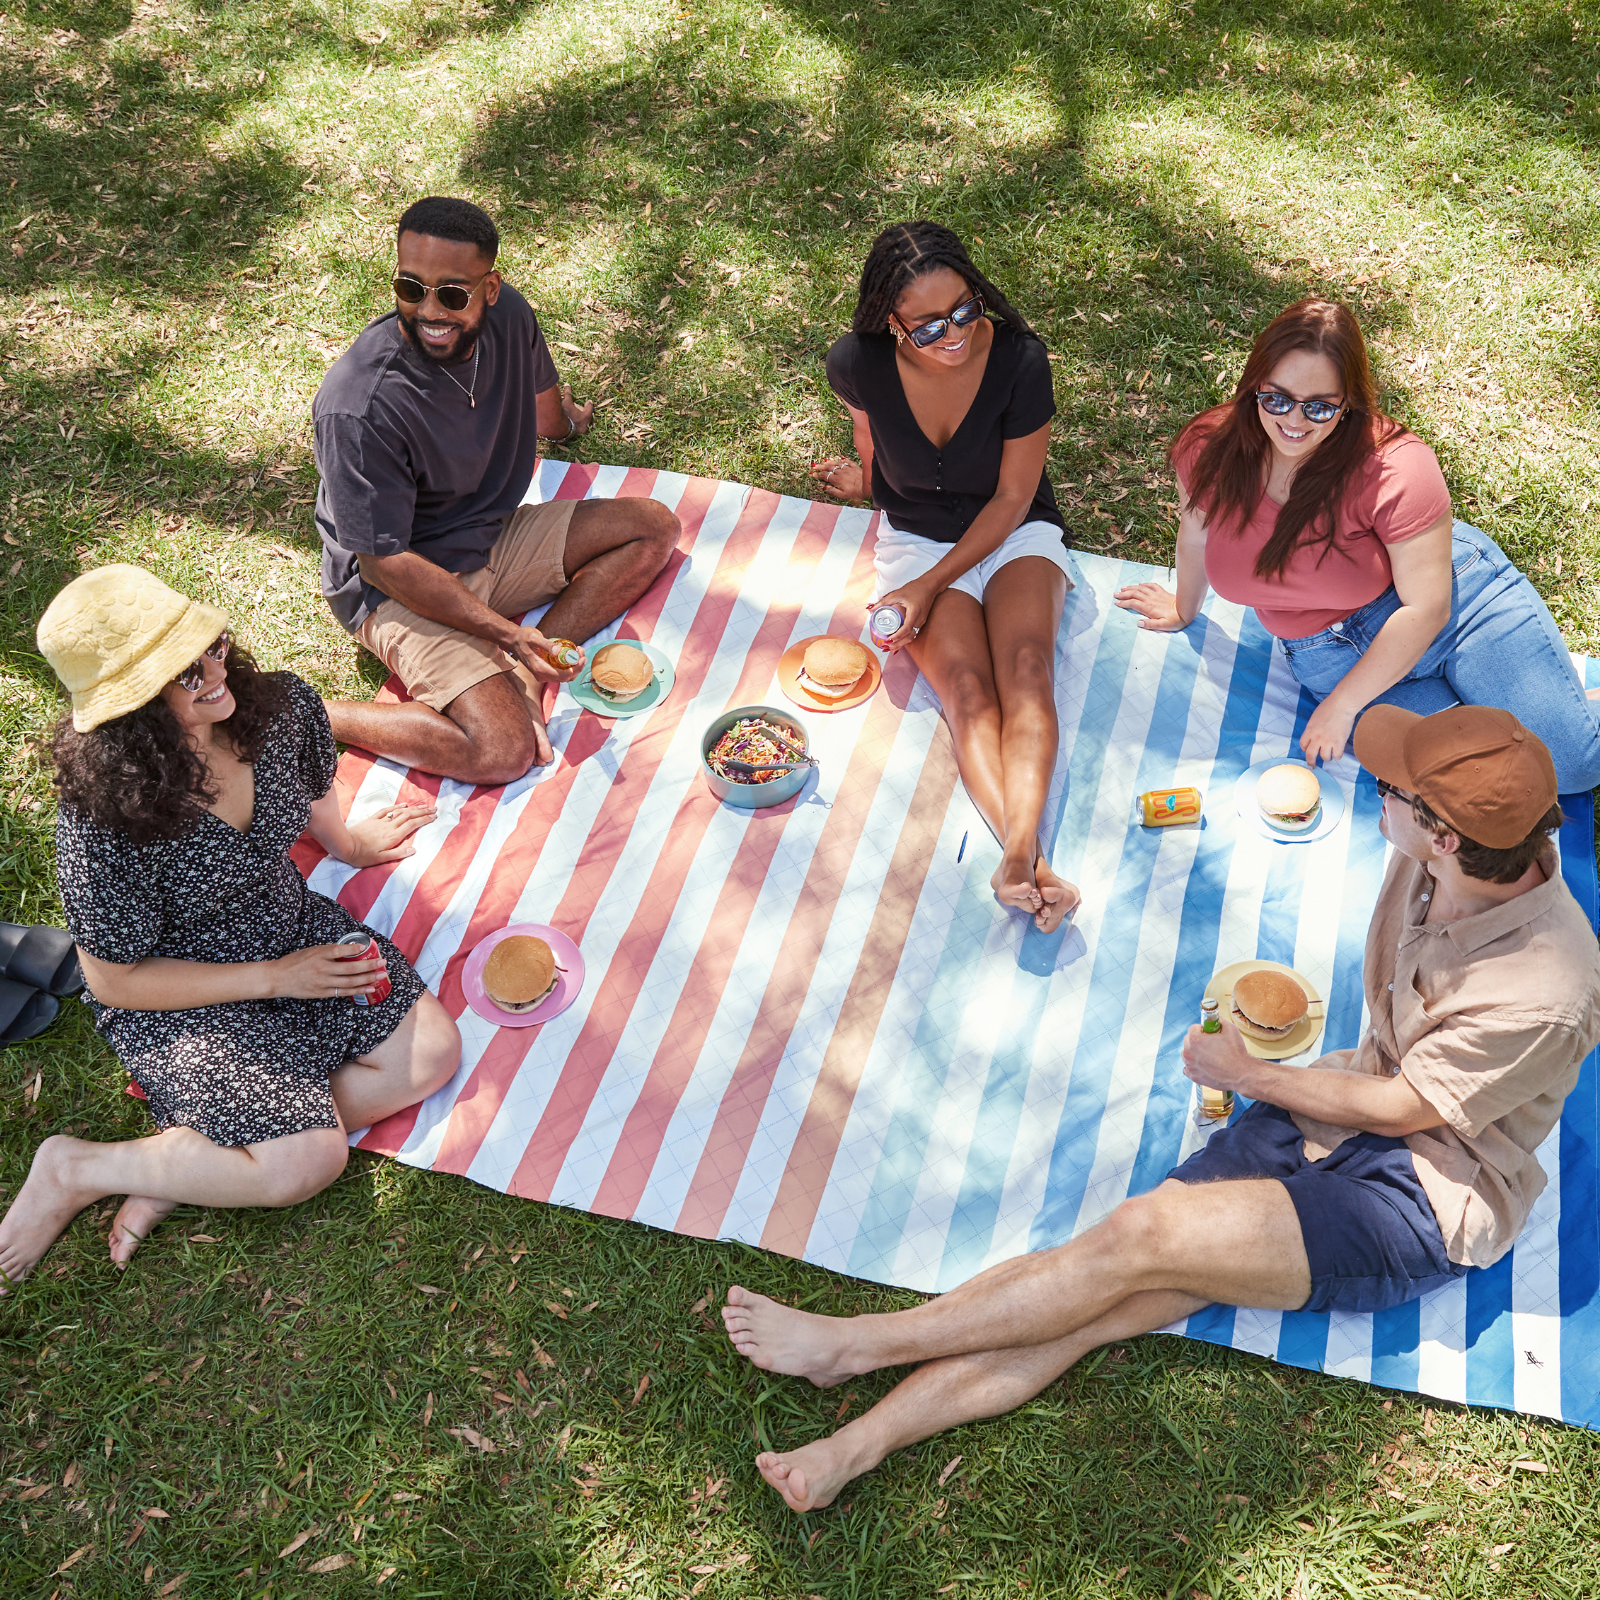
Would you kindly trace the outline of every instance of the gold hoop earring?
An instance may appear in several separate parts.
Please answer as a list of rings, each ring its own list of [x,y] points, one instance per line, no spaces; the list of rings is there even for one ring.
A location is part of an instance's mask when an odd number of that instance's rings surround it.
[[[900,330],[891,325],[890,330],[894,337],[897,345],[903,344],[906,335]]]

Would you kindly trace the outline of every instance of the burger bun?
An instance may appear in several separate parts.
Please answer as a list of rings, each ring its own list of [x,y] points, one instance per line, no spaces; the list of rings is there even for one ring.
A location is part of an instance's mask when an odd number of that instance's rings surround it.
[[[1261,814],[1270,826],[1279,831],[1292,833],[1306,831],[1316,826],[1321,814],[1321,788],[1316,773],[1306,766],[1296,763],[1284,763],[1268,769],[1260,776],[1256,789],[1256,801]]]
[[[655,676],[654,664],[646,653],[632,644],[614,641],[595,652],[590,669],[590,682],[597,695],[612,703],[623,704],[635,699],[649,687]]]
[[[520,1013],[532,1010],[548,997],[558,983],[558,972],[553,951],[545,940],[530,935],[513,935],[497,943],[483,966],[482,979],[485,994],[494,1005],[507,1012]]]
[[[871,656],[859,642],[834,636],[825,636],[815,640],[807,647],[797,677],[815,698],[828,700],[841,698],[854,689],[870,666]]]
[[[1303,1021],[1309,1009],[1309,999],[1301,985],[1288,974],[1261,967],[1244,974],[1234,982],[1231,999],[1231,1019],[1241,1032],[1258,1039],[1268,1041],[1281,1040]]]

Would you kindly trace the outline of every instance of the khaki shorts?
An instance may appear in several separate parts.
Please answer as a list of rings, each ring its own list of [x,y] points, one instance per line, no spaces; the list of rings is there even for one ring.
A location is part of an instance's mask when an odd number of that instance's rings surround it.
[[[387,598],[359,627],[355,636],[401,680],[412,698],[441,713],[465,691],[498,674],[511,672],[540,720],[543,687],[520,663],[487,641],[420,616],[396,600]],[[519,506],[508,518],[484,568],[457,576],[465,588],[499,615],[513,619],[555,598],[567,585],[563,558],[569,524],[579,501],[569,500]]]

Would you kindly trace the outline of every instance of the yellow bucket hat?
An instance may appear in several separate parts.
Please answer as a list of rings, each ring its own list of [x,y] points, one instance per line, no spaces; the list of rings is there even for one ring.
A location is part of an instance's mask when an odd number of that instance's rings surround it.
[[[179,594],[150,573],[134,565],[117,563],[97,568],[70,582],[51,602],[37,626],[38,647],[72,696],[74,729],[83,733],[152,701],[228,628],[228,617],[218,609]]]

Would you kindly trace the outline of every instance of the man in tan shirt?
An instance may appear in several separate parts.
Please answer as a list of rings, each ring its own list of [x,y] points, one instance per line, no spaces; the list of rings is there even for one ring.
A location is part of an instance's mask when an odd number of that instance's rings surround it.
[[[1377,705],[1357,725],[1354,750],[1385,796],[1380,828],[1394,848],[1367,941],[1364,979],[1370,1026],[1358,1049],[1334,1051],[1306,1069],[1253,1058],[1230,1023],[1211,1035],[1192,1028],[1183,1050],[1186,1075],[1202,1085],[1233,1090],[1255,1103],[1150,1193],[1124,1201],[1106,1220],[1065,1245],[996,1265],[953,1292],[906,1312],[839,1319],[799,1312],[734,1285],[722,1314],[733,1344],[757,1366],[829,1386],[887,1365],[924,1363],[865,1415],[797,1451],[758,1455],[757,1468],[794,1510],[815,1510],[891,1452],[944,1429],[1019,1406],[1094,1347],[1164,1326],[1213,1302],[1269,1309],[1370,1311],[1405,1302],[1509,1250],[1546,1180],[1536,1157],[1600,1032],[1600,950],[1586,918],[1562,880],[1550,836],[1561,822],[1554,769],[1544,744],[1504,710],[1463,705],[1428,716]]]

